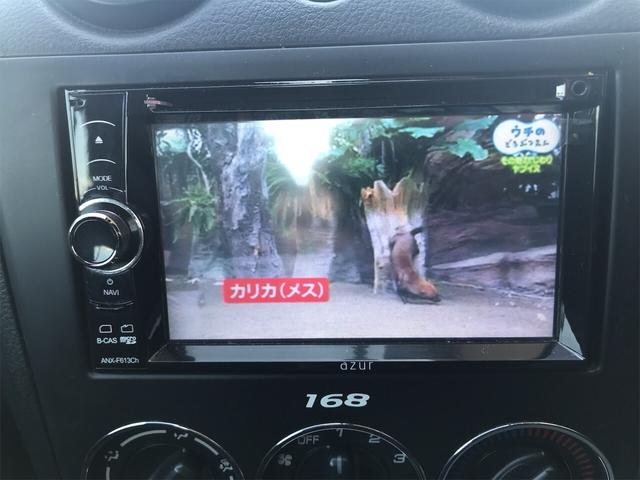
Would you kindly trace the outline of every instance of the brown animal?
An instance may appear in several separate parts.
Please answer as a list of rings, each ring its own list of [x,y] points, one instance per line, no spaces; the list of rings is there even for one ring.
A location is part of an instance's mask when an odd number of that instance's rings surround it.
[[[402,229],[398,229],[397,233],[391,238],[390,245],[391,252],[390,257],[395,279],[398,294],[404,303],[415,301],[423,301],[436,303],[440,301],[440,297],[437,288],[433,284],[422,277],[416,270],[414,264],[414,260],[419,252],[419,248],[414,236],[423,230],[421,226],[410,231]]]

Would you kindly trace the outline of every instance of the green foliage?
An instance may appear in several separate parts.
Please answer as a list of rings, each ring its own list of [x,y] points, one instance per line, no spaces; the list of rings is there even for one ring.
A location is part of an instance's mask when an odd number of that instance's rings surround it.
[[[497,115],[490,115],[482,117],[475,119],[467,119],[461,122],[454,127],[453,126],[453,131],[462,131],[473,132],[474,134],[478,131],[487,129],[492,126],[492,125],[498,117]]]
[[[156,155],[160,157],[173,156],[181,154],[187,151],[189,144],[189,139],[186,129],[182,128],[171,128],[169,129],[160,129],[156,131],[156,140],[155,144],[156,148]]]
[[[316,165],[315,175],[326,185],[343,193],[354,200],[359,199],[361,189],[372,185],[375,180],[382,180],[391,187],[405,176],[422,175],[422,167],[425,156],[429,150],[441,149],[461,158],[469,154],[476,161],[487,159],[489,152],[476,141],[478,134],[489,128],[497,118],[494,114],[477,118],[465,118],[453,126],[438,124],[439,118],[428,117],[395,119],[358,119],[340,124],[334,129],[331,141],[331,152],[320,162]]]
[[[488,151],[481,146],[474,138],[459,138],[454,142],[445,144],[444,146],[447,151],[461,158],[468,154],[472,156],[474,160],[478,161],[486,159],[488,156]]]
[[[265,178],[269,194],[271,198],[297,190],[298,187],[289,170],[279,161],[272,155],[270,155],[266,163],[265,170]]]
[[[451,132],[466,132],[468,136],[456,136],[455,140],[450,140],[446,138],[439,139],[434,143],[432,148],[445,150],[452,154],[462,158],[468,154],[476,161],[481,161],[488,158],[489,152],[478,143],[477,138],[478,134],[490,128],[498,117],[495,115],[489,115],[483,117],[464,120],[452,127]]]
[[[444,131],[444,127],[432,127],[428,128],[422,127],[407,127],[397,130],[400,132],[407,133],[413,137],[417,139],[422,137],[427,138],[432,138],[439,133],[441,133]]]
[[[342,169],[345,175],[355,179],[364,177],[367,178],[374,178],[378,172],[377,169],[377,163],[374,158],[356,156],[349,159],[342,164]]]
[[[187,186],[180,197],[166,202],[162,202],[162,206],[166,208],[172,208],[171,218],[174,229],[174,242],[178,240],[180,236],[180,230],[185,224],[190,224],[195,234],[200,235],[204,235],[211,232],[215,229],[217,216],[217,202],[215,197],[200,184]]]
[[[269,197],[272,216],[276,224],[284,228],[290,228],[299,214],[300,204],[299,200],[303,192],[301,188],[295,181],[293,177],[285,165],[278,161],[272,151],[265,165],[265,176]]]
[[[372,139],[383,135],[385,131],[385,127],[378,121],[374,119],[364,119],[345,122],[340,124],[334,128],[331,144],[332,150],[331,155],[335,157],[346,155],[361,155],[366,147],[368,142]]]
[[[159,174],[164,180],[160,187],[165,189],[164,198],[171,199],[160,202],[173,232],[174,243],[180,238],[184,226],[189,224],[194,235],[204,235],[215,231],[218,207],[215,192],[215,182],[211,177],[210,166],[205,163],[209,157],[208,152],[201,143],[202,133],[195,127],[171,127],[157,130],[155,134],[156,155],[160,161],[159,166]]]
[[[342,123],[335,127],[331,140],[331,150],[328,155],[317,164],[314,170],[314,174],[321,183],[330,188],[341,192],[354,200],[359,199],[361,189],[373,183],[373,181],[384,174],[384,166],[370,155],[370,146],[373,139],[385,136],[388,128],[395,128],[397,120],[391,119],[362,119]]]
[[[335,151],[334,154],[330,156],[315,169],[314,172],[318,179],[327,186],[340,191],[350,197],[359,198],[361,189],[372,184],[374,180],[383,176],[383,166],[377,163],[375,159],[368,157],[363,157],[356,154],[352,155],[335,155]]]

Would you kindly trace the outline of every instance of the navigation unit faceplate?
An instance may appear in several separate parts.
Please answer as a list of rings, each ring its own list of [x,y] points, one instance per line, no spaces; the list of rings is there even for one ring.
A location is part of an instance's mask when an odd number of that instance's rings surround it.
[[[589,328],[598,328],[580,292],[594,289],[590,219],[593,214],[598,129],[606,75],[372,80],[231,84],[201,87],[66,91],[77,200],[81,215],[71,228],[70,245],[92,257],[84,269],[94,368],[191,368],[195,365],[216,364],[218,369],[247,364],[302,365],[323,369],[344,361],[379,362],[383,370],[399,363],[429,361],[581,361],[588,357]],[[79,236],[78,224],[92,231]]]

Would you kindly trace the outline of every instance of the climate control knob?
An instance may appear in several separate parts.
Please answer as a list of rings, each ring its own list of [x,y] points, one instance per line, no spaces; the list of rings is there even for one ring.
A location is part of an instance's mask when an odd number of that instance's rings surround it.
[[[485,479],[489,478],[497,480],[526,479],[549,480],[608,480],[613,478],[610,465],[603,455],[587,438],[575,431],[562,426],[545,423],[528,423],[524,422],[501,426],[488,431],[470,440],[457,451],[445,466],[440,476],[443,480],[472,479]]]
[[[276,445],[266,456],[259,469],[258,478],[265,480],[347,479],[352,480],[363,479],[371,480],[382,479],[424,480],[425,476],[421,467],[396,440],[381,432],[364,426],[336,423],[319,425],[307,428],[288,436]]]
[[[94,199],[81,205],[79,209],[80,214],[71,225],[69,231],[69,245],[74,258],[87,267],[98,269],[108,272],[117,272],[125,270],[133,266],[138,260],[142,251],[144,240],[144,235],[141,221],[129,207],[120,202],[110,199]]]
[[[142,422],[122,427],[108,434],[93,447],[86,458],[82,477],[87,480],[168,480],[243,480],[243,474],[233,458],[218,444],[203,434],[175,424],[160,422]]]

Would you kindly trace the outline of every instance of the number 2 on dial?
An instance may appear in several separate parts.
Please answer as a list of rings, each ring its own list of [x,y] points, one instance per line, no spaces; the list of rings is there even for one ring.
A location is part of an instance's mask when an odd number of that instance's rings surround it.
[[[321,408],[338,408],[343,406],[355,408],[358,408],[366,406],[370,398],[369,394],[359,393],[352,393],[348,394],[336,393],[321,396],[319,404]],[[315,405],[318,398],[318,394],[306,394],[307,402],[305,408],[314,408]]]

